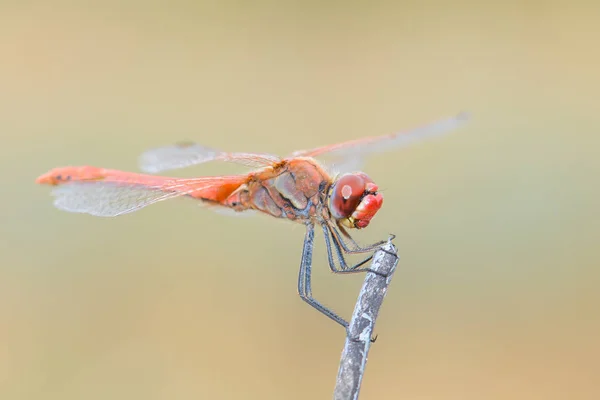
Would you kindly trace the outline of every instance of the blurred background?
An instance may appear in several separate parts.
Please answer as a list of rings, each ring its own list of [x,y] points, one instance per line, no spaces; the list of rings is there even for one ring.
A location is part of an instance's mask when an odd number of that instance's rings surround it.
[[[393,153],[378,154],[368,160],[364,170],[382,187],[386,203],[367,230],[355,234],[360,243],[370,243],[394,233],[402,258],[376,327],[379,337],[370,354],[360,399],[600,399],[600,262],[599,173],[600,7],[597,2],[537,1],[476,2],[409,1],[397,2],[280,2],[4,1],[0,5],[0,174],[3,180],[0,213],[0,399],[320,399],[331,398],[345,332],[297,298],[296,283],[304,230],[299,226],[265,217],[231,218],[200,208],[192,201],[168,201],[120,218],[104,219],[54,210],[48,188],[34,185],[35,177],[58,165],[91,165],[137,171],[137,156],[146,149],[188,139],[225,150],[270,152],[284,156],[291,151],[414,127],[467,110],[474,118],[455,134]],[[326,253],[318,235],[313,278],[316,297],[345,316],[350,316],[363,276],[332,276],[326,264]],[[215,163],[170,173],[184,177],[241,172],[238,167]]]

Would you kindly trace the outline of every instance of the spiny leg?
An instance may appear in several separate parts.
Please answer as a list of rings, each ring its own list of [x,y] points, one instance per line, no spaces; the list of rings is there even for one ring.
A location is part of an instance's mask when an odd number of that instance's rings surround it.
[[[368,271],[384,277],[386,276],[369,268],[358,268],[373,258],[373,254],[358,263],[350,267],[349,268],[343,255],[341,247],[333,237],[333,234],[329,231],[329,227],[324,223],[321,224],[323,231],[327,249],[329,265],[332,272],[340,274],[363,272]],[[334,245],[338,258],[341,267],[338,269],[332,256],[330,236],[332,236]],[[377,338],[377,335],[370,337],[371,344],[375,342]],[[346,327],[348,337],[350,337],[349,328]]]
[[[348,239],[354,247],[356,249],[360,249],[361,247],[351,236],[343,225],[336,221],[336,225],[337,227],[344,237]]]
[[[336,264],[331,250],[332,244],[330,237],[331,233],[329,227],[325,224],[322,225],[328,257],[329,267],[332,272],[340,274],[345,274],[362,272],[369,271],[369,268],[358,268],[373,258],[373,255],[370,256],[352,266],[348,266],[342,252],[340,247],[335,238],[333,238],[333,243],[339,263],[339,268]]]
[[[395,239],[396,235],[390,233],[390,237],[387,240],[383,240],[361,248],[353,239],[341,224],[337,223],[337,227],[345,237],[349,239],[354,245],[359,247],[354,249],[350,249],[345,242],[341,237],[336,227],[329,223],[332,232],[332,236],[337,239],[338,242],[347,254],[363,253],[365,252],[374,251],[378,248],[381,248],[381,246],[391,240]],[[389,254],[397,257],[397,255],[388,251],[384,249],[380,249]]]
[[[356,254],[369,252],[373,251],[387,242],[386,240],[379,241],[361,248],[351,237],[345,229],[340,225],[335,226],[332,222],[328,222],[328,225],[333,237],[341,246],[345,253],[350,254]],[[343,239],[342,235],[347,238],[352,242],[355,247],[354,249],[351,249]]]
[[[342,326],[347,330],[348,323],[337,314],[314,299],[312,295],[311,280],[312,256],[314,245],[314,224],[312,223],[307,224],[307,225],[300,268],[298,282],[298,291],[301,298],[310,305],[317,310]]]

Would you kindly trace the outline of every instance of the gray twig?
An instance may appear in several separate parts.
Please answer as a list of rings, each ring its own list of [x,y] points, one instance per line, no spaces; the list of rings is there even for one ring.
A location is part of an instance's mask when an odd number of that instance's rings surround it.
[[[390,239],[382,248],[376,251],[370,268],[377,273],[371,272],[367,273],[356,304],[348,329],[347,336],[341,358],[334,394],[334,400],[354,400],[358,397],[365,368],[375,322],[398,261],[397,250]]]

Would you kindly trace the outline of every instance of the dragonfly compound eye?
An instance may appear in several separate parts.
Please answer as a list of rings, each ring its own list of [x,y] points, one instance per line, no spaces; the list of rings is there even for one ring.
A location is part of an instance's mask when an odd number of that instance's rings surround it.
[[[344,174],[335,182],[330,199],[330,207],[333,217],[339,220],[345,225],[352,228],[363,228],[367,226],[382,204],[383,199],[381,194],[377,192],[377,187],[369,177],[363,173]]]
[[[340,177],[333,186],[330,202],[331,209],[334,217],[339,219],[350,217],[358,205],[365,190],[365,183],[363,178],[355,174],[347,174]]]

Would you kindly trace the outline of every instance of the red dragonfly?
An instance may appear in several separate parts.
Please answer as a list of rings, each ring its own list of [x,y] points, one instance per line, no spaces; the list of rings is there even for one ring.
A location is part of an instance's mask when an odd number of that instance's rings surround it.
[[[190,197],[221,209],[229,209],[239,213],[254,211],[304,224],[306,229],[298,282],[298,291],[301,299],[347,329],[348,322],[313,298],[311,286],[312,255],[314,243],[314,228],[317,223],[324,233],[330,270],[336,273],[350,273],[368,270],[360,267],[372,258],[372,254],[385,240],[361,247],[352,238],[346,229],[361,229],[367,227],[383,203],[383,196],[371,178],[362,172],[356,172],[362,157],[370,153],[395,149],[419,140],[444,134],[460,126],[469,117],[464,113],[408,131],[376,137],[369,137],[296,152],[284,158],[269,154],[257,153],[223,152],[193,143],[178,144],[149,150],[140,156],[141,171],[153,173],[214,161],[232,162],[255,168],[251,172],[241,175],[215,176],[186,179],[144,174],[87,166],[55,168],[37,178],[36,183],[53,185],[54,205],[61,210],[107,217],[113,217],[133,212],[157,202],[180,197]],[[344,254],[371,253],[370,256],[354,265],[347,265]],[[333,163],[321,164],[314,157],[333,156]]]

